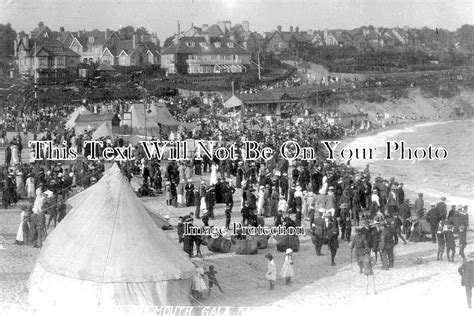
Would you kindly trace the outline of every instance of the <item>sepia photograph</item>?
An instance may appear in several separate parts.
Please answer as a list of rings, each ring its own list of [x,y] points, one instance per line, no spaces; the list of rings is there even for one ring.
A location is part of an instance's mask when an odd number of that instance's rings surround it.
[[[467,0],[0,0],[0,315],[40,316],[73,315],[237,316],[254,315],[369,315],[472,315],[472,291],[474,279],[474,189],[474,1]]]

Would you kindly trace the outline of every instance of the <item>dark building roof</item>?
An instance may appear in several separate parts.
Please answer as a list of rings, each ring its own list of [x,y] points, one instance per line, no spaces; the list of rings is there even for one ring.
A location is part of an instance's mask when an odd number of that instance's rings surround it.
[[[85,122],[83,123],[90,122],[98,122],[111,121],[115,119],[117,116],[117,120],[118,118],[117,114],[113,113],[109,113],[105,114],[92,114],[78,115],[75,122]]]
[[[182,37],[178,43],[174,43],[163,50],[161,54],[163,55],[170,54],[250,54],[246,49],[234,42],[228,39],[223,37],[219,38],[211,38],[209,42],[207,42],[205,37]]]
[[[64,46],[60,41],[53,39],[47,39],[36,42],[36,56],[41,52],[46,52],[50,56],[62,56],[75,57],[79,57],[81,56],[70,49]],[[28,48],[30,56],[34,56],[34,42],[30,40],[29,45],[30,47]]]

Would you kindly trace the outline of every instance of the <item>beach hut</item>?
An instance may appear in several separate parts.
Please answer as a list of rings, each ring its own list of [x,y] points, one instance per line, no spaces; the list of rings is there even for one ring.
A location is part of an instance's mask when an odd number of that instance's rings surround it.
[[[75,126],[75,122],[77,118],[79,115],[83,115],[92,114],[84,105],[82,105],[76,109],[70,116],[68,120],[65,124],[65,127],[68,128],[72,128]]]
[[[111,128],[108,126],[106,122],[105,122],[101,124],[92,135],[93,140],[94,139],[98,139],[102,137],[106,138],[107,137],[111,137],[109,138],[114,139],[115,137],[114,133],[113,133]]]
[[[145,207],[132,190],[130,185],[117,166],[113,165],[99,182],[88,190],[81,192],[72,204],[72,209],[48,237],[37,260],[29,279],[29,303],[32,308],[40,311],[52,306],[68,308],[73,311],[83,308],[114,307],[127,305],[134,306],[191,305],[189,293],[195,268],[185,253],[160,229],[154,224]]]

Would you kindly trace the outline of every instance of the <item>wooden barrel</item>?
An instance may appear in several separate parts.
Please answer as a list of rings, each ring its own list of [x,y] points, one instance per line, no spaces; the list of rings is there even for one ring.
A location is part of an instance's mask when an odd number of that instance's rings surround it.
[[[296,235],[286,235],[284,236],[276,236],[277,244],[277,250],[281,252],[285,252],[287,248],[291,248],[295,252],[299,251],[300,245],[299,237]]]
[[[256,235],[254,236],[247,236],[247,239],[252,240],[256,240],[258,249],[266,249],[268,246],[268,242],[269,236],[265,235]]]
[[[257,254],[258,250],[258,243],[256,239],[247,239],[245,240],[236,240],[235,243],[235,250],[236,254],[248,255],[253,254]]]
[[[217,237],[219,238],[208,238],[207,240],[207,244],[209,251],[216,252],[225,253],[229,253],[231,249],[231,241],[222,237]]]

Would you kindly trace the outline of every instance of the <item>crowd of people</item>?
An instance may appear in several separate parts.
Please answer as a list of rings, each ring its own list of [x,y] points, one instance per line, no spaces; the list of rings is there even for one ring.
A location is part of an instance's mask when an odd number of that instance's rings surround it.
[[[273,117],[269,119],[231,115],[225,111],[221,100],[211,97],[211,106],[194,120],[199,128],[191,131],[180,129],[172,138],[183,139],[190,137],[203,140],[216,140],[220,143],[234,144],[239,148],[243,140],[256,140],[261,147],[272,147],[276,152],[283,141],[294,140],[302,146],[314,147],[319,156],[313,161],[293,159],[287,160],[278,155],[269,161],[257,160],[244,160],[242,151],[238,150],[238,160],[220,160],[215,157],[176,162],[163,162],[156,159],[147,160],[137,144],[136,160],[120,163],[121,169],[131,182],[137,177],[143,179],[136,191],[141,197],[164,194],[168,205],[193,208],[193,213],[178,219],[178,239],[190,257],[194,255],[193,244],[199,256],[202,238],[183,235],[183,224],[192,225],[200,220],[203,226],[213,226],[216,204],[225,204],[225,226],[228,230],[236,207],[240,212],[242,225],[258,227],[268,217],[274,226],[294,227],[307,226],[317,256],[323,256],[322,247],[326,244],[330,252],[330,265],[335,266],[340,241],[349,243],[362,273],[373,276],[372,265],[380,257],[383,269],[388,270],[394,267],[394,247],[399,243],[426,241],[428,224],[432,242],[439,243],[438,259],[442,260],[445,247],[449,261],[454,261],[456,250],[454,235],[459,236],[459,255],[465,260],[466,235],[469,223],[466,206],[454,206],[448,213],[445,198],[426,211],[422,194],[412,205],[405,195],[402,184],[392,178],[388,180],[371,175],[368,165],[361,173],[348,165],[327,161],[318,146],[320,140],[340,139],[345,133],[345,129],[328,123],[328,116],[323,113],[299,120]],[[50,225],[56,226],[66,215],[66,200],[70,195],[91,185],[99,180],[105,168],[102,161],[78,160],[68,164],[46,160],[30,161],[30,152],[24,153],[24,136],[19,133],[11,140],[5,140],[5,163],[1,175],[3,208],[7,208],[21,200],[29,201],[22,207],[21,220],[16,240],[18,244],[29,244],[40,248]],[[73,129],[62,128],[72,107],[48,107],[35,113],[13,108],[3,112],[3,132],[24,125],[24,130],[42,130],[37,139],[51,140],[59,146],[76,147],[78,152],[87,157],[91,149],[82,150],[83,141],[92,138],[92,130],[76,135]],[[294,273],[292,247],[287,247],[282,273],[288,285]],[[184,119],[184,113],[195,103],[174,99],[166,101],[179,104],[173,114]],[[267,277],[270,282],[270,289],[274,289],[275,265],[270,254]],[[121,138],[113,139],[107,138],[104,146],[121,147],[127,143]],[[102,106],[119,108],[127,105],[116,103]],[[214,275],[212,281],[218,286],[214,270],[207,273]],[[98,113],[98,104],[89,109]],[[197,185],[193,176],[202,177]],[[210,180],[206,180],[205,173],[209,173]],[[166,139],[168,135],[161,135],[160,139]],[[352,237],[353,227],[357,235]]]

